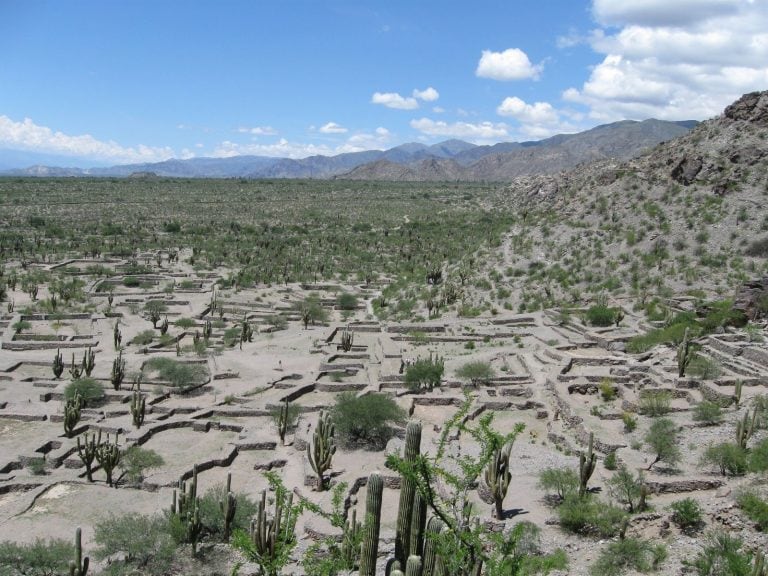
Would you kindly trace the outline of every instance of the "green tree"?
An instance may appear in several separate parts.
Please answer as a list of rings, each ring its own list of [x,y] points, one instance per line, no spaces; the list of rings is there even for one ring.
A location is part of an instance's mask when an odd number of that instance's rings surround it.
[[[488,384],[491,379],[495,377],[495,372],[489,362],[481,361],[473,361],[465,364],[456,371],[456,375],[460,378],[470,381],[472,385],[476,387],[482,384]]]
[[[634,475],[628,470],[626,466],[622,465],[607,482],[609,492],[614,499],[627,506],[629,512],[633,513],[637,511],[641,511],[641,505],[644,498],[644,480],[641,473]]]
[[[722,476],[730,475],[734,476],[746,474],[747,468],[747,451],[734,443],[723,442],[715,445],[711,445],[707,447],[702,456],[700,461],[702,465],[717,466]]]
[[[442,380],[444,369],[444,360],[437,355],[433,356],[430,352],[429,358],[419,358],[406,369],[405,381],[406,385],[410,390],[415,391],[425,389],[430,391],[439,386]]]
[[[347,448],[383,449],[393,433],[392,425],[403,423],[406,419],[405,413],[389,395],[375,393],[358,396],[353,392],[344,392],[336,396],[336,402],[331,411],[331,418],[338,438],[341,445]]]
[[[579,487],[579,479],[577,474],[572,468],[548,468],[540,471],[538,485],[542,489],[554,493],[560,500],[564,500],[568,496],[577,492]]]
[[[663,462],[671,466],[679,462],[681,455],[679,448],[678,433],[677,428],[672,420],[665,418],[660,418],[653,421],[649,429],[644,438],[645,442],[651,450],[655,457],[647,469],[650,470],[657,462]]]

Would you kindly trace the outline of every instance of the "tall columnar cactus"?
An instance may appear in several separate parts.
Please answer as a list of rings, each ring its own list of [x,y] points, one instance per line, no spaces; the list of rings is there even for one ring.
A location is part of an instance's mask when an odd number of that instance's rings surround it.
[[[111,383],[115,391],[118,391],[125,376],[125,367],[126,363],[122,356],[122,350],[118,353],[118,357],[114,359],[112,367],[111,378]]]
[[[73,352],[72,356],[71,363],[69,370],[71,376],[73,380],[77,380],[81,377],[82,373],[82,368],[80,364],[75,364],[75,357]]]
[[[734,398],[736,407],[738,407],[740,404],[742,394],[743,384],[743,380],[737,380],[735,384],[734,391]]]
[[[140,382],[132,396],[130,408],[133,424],[138,430],[144,422],[146,411],[146,397],[140,392]]]
[[[331,468],[332,458],[336,450],[334,439],[335,429],[331,421],[330,414],[326,412],[321,412],[313,436],[311,444],[307,446],[307,456],[312,467],[317,476],[317,491],[322,491],[324,484],[324,473]]]
[[[114,445],[109,442],[109,434],[107,434],[106,442],[99,445],[96,451],[96,458],[101,468],[105,471],[107,484],[111,487],[113,486],[113,471],[120,462],[121,454],[118,444],[118,436],[116,433]]]
[[[346,329],[341,333],[341,349],[345,352],[350,352],[353,346],[354,338],[354,333]]]
[[[81,529],[78,527],[75,534],[75,559],[69,563],[69,576],[86,576],[89,568],[89,557],[83,558],[81,538]]]
[[[160,333],[161,335],[165,335],[168,331],[169,327],[169,324],[167,315],[165,315],[163,321],[160,326]]]
[[[78,391],[73,397],[65,401],[63,425],[65,433],[68,438],[72,437],[75,428],[79,422],[81,415],[82,399]]]
[[[497,519],[503,519],[503,501],[507,493],[511,477],[509,461],[512,444],[511,442],[503,446],[497,448],[486,468],[484,476],[486,484],[490,491],[494,501],[494,517]]]
[[[248,322],[245,314],[241,326],[240,347],[241,351],[243,343],[253,341],[253,329]]]
[[[400,562],[401,566],[405,565],[409,554],[410,535],[416,486],[413,478],[401,474],[401,481],[395,544],[395,558]],[[419,455],[422,427],[421,422],[412,419],[407,425],[403,458],[407,463],[412,464]]]
[[[282,445],[286,444],[285,443],[285,438],[287,431],[289,423],[289,401],[286,399],[281,407],[280,407],[277,418],[277,422],[278,434]]]
[[[580,483],[579,488],[579,496],[582,497],[586,494],[588,481],[593,473],[596,465],[596,457],[593,453],[593,446],[594,434],[590,433],[587,453],[581,452],[579,458],[579,479]]]
[[[101,431],[98,431],[98,437],[96,433],[90,435],[86,432],[82,445],[79,436],[77,439],[77,447],[80,458],[86,468],[87,478],[89,482],[93,482],[92,471],[92,466],[96,456],[98,448],[101,443]]]
[[[380,529],[383,486],[383,480],[379,472],[373,472],[369,477],[367,483],[366,515],[363,540],[361,544],[361,551],[359,576],[375,576]]]
[[[205,323],[203,329],[203,337],[206,342],[209,340],[212,334],[212,330],[213,330],[211,322],[209,318]]]
[[[114,347],[116,350],[120,349],[122,340],[122,334],[117,323],[116,323],[113,330],[113,339]]]
[[[410,529],[409,556],[421,556],[423,551],[424,531],[426,522],[427,504],[419,492],[416,492],[413,504],[413,510]]]
[[[55,379],[59,379],[63,372],[65,367],[62,355],[58,348],[55,356],[53,361],[52,368],[55,378]]]
[[[751,418],[748,412],[744,414],[743,419],[737,422],[736,429],[736,442],[742,449],[746,449],[748,440],[750,439],[754,432],[757,419],[757,408],[756,406]]]
[[[693,352],[691,348],[691,343],[688,337],[688,328],[686,328],[683,339],[679,345],[677,352],[678,374],[679,377],[684,377],[687,368],[693,357]]]
[[[82,370],[89,378],[95,366],[95,354],[89,346],[83,356],[82,365]]]
[[[444,530],[445,526],[444,522],[439,518],[434,516],[427,522],[423,553],[423,576],[437,576],[442,574],[442,562],[437,555],[437,549],[438,547],[436,539],[440,533]]]
[[[224,499],[218,503],[220,507],[224,521],[224,532],[223,536],[225,541],[228,541],[231,531],[232,523],[235,516],[237,505],[237,500],[234,494],[231,490],[231,473],[227,473],[226,489]]]

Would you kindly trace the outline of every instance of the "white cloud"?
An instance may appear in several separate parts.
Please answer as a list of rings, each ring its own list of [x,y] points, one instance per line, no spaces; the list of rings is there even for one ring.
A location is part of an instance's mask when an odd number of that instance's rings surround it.
[[[419,106],[416,98],[410,97],[404,97],[397,93],[385,93],[375,92],[372,97],[371,102],[375,104],[380,104],[389,108],[407,110],[415,109]]]
[[[597,21],[606,25],[621,26],[635,24],[646,26],[683,26],[721,16],[737,13],[739,4],[743,4],[745,0],[594,0],[593,13]]]
[[[578,129],[575,125],[563,119],[563,115],[574,119],[572,114],[558,111],[548,102],[537,102],[529,104],[517,97],[507,97],[497,108],[497,113],[502,116],[513,118],[521,124],[518,130],[519,136],[527,138],[539,139],[562,133],[574,132]]]
[[[29,117],[18,123],[4,115],[0,115],[0,145],[10,148],[104,160],[131,163],[163,161],[174,156],[173,150],[168,147],[152,147],[144,145],[125,147],[113,141],[101,141],[88,134],[72,136],[35,124]]]
[[[445,109],[439,106],[434,106],[432,109],[433,112],[437,114],[440,114],[445,112]]]
[[[447,123],[443,121],[436,121],[426,118],[417,119],[411,120],[410,126],[426,135],[467,139],[475,141],[497,141],[506,139],[509,135],[507,126],[501,122],[496,124],[489,122],[471,123],[463,122]]]
[[[241,133],[245,133],[257,136],[273,136],[278,134],[277,130],[270,126],[258,126],[254,127],[238,127],[237,132]]]
[[[604,57],[581,87],[571,87],[563,93],[563,99],[587,106],[592,119],[606,122],[625,118],[704,119],[721,113],[724,107],[746,92],[765,89],[768,83],[768,10],[765,3],[746,0],[593,0],[593,13],[601,23],[620,26],[616,31],[596,30],[589,41],[593,49]]]
[[[509,80],[518,80],[530,78],[534,79],[538,78],[542,70],[542,66],[532,64],[525,52],[517,48],[511,48],[500,52],[495,52],[488,50],[483,50],[481,57],[476,70],[476,75],[480,77],[506,81]]]
[[[326,134],[340,134],[348,132],[348,129],[334,122],[329,122],[319,128],[319,132]]]
[[[439,92],[431,86],[426,89],[421,91],[417,89],[414,89],[412,94],[414,98],[429,102],[436,101],[439,97]]]

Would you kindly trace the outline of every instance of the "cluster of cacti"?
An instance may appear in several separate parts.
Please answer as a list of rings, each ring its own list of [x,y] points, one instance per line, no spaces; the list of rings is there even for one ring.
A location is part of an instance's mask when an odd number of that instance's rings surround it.
[[[178,490],[173,490],[172,500],[171,513],[180,523],[184,530],[184,542],[192,544],[193,554],[197,553],[197,544],[203,528],[199,513],[199,499],[197,495],[198,477],[198,470],[196,464],[193,468],[192,480],[187,482],[180,478],[178,485]]]
[[[81,364],[75,364],[74,352],[72,355],[71,364],[69,372],[73,380],[77,380],[81,377],[82,373],[82,368]]]
[[[75,534],[75,559],[69,563],[69,576],[86,576],[89,568],[89,557],[83,558],[81,536],[81,529],[78,527]]]
[[[322,492],[324,485],[324,473],[331,468],[332,458],[336,450],[334,438],[335,428],[331,422],[331,418],[329,413],[321,411],[316,427],[313,434],[312,441],[307,447],[307,457],[317,477],[317,490]]]
[[[63,361],[63,357],[58,348],[55,356],[53,361],[52,368],[54,375],[56,379],[60,378],[64,370],[65,366]]]
[[[55,294],[51,294],[49,298],[49,305],[52,311],[55,311],[57,307],[58,301],[58,300]]]
[[[107,297],[108,304],[108,308],[112,308],[114,300],[114,296],[112,292],[109,292],[109,293]]]
[[[164,319],[160,326],[160,335],[164,335],[168,332],[169,326],[167,315],[165,315]]]
[[[283,554],[285,550],[295,539],[296,512],[293,506],[293,493],[278,495],[274,501],[274,512],[271,519],[267,514],[267,491],[263,490],[257,506],[256,515],[251,523],[250,532],[250,537],[257,554],[263,564],[274,565],[279,555]]]
[[[507,492],[511,478],[509,460],[512,447],[512,443],[507,443],[506,445],[499,447],[495,450],[491,459],[486,467],[484,476],[485,482],[490,491],[494,501],[494,517],[497,519],[503,519],[503,508],[502,504]]]
[[[140,383],[139,381],[131,399],[130,410],[132,417],[132,422],[137,429],[140,428],[144,421],[146,412],[146,397],[141,392],[140,387]]]
[[[116,391],[120,390],[121,384],[125,376],[125,367],[126,363],[122,356],[122,351],[120,351],[117,358],[114,359],[113,362],[110,380],[113,387]]]
[[[116,433],[114,444],[110,443],[108,434],[105,442],[98,445],[96,449],[96,459],[103,470],[105,471],[107,484],[111,487],[113,486],[113,471],[120,462],[121,454],[118,444],[118,437]]]
[[[442,279],[443,274],[441,268],[435,267],[427,272],[426,277],[427,284],[436,285],[440,283]]]
[[[380,529],[383,486],[383,480],[379,472],[373,472],[369,477],[367,483],[366,516],[363,528],[364,534],[361,546],[359,576],[375,576]]]
[[[349,352],[352,350],[354,338],[354,333],[349,331],[350,330],[346,329],[341,333],[341,341],[340,348],[345,352]]]
[[[581,452],[579,456],[579,496],[582,497],[586,495],[588,482],[595,469],[596,463],[596,457],[593,451],[594,434],[590,433],[587,453]]]
[[[240,344],[240,348],[242,351],[242,344],[245,342],[252,342],[253,338],[253,329],[248,322],[246,317],[244,317],[242,323],[241,327]]]
[[[95,366],[95,354],[89,346],[84,354],[82,362],[82,372],[84,372],[86,376],[90,376]]]
[[[305,330],[307,329],[309,324],[312,319],[312,313],[309,307],[305,306],[301,308],[300,314],[301,320]]]
[[[360,551],[360,543],[359,539],[361,535],[362,525],[357,519],[357,514],[356,509],[352,509],[351,517],[346,520],[343,530],[340,550],[344,569],[353,570],[358,566]]]
[[[686,328],[684,334],[683,340],[679,344],[677,352],[678,376],[680,377],[684,377],[687,368],[692,360],[694,354],[691,347],[691,343],[688,337],[688,328]]]
[[[68,438],[72,437],[75,428],[80,420],[83,402],[80,395],[77,391],[73,397],[65,400],[63,419],[64,432]]]
[[[116,323],[113,330],[113,339],[114,347],[116,350],[120,349],[122,340],[122,334],[117,323]]]
[[[757,407],[754,408],[751,419],[748,412],[744,414],[743,419],[737,422],[735,432],[737,445],[743,449],[747,449],[747,443],[753,434],[755,430],[758,414]]]
[[[81,445],[80,437],[77,438],[77,449],[81,460],[85,466],[87,478],[89,482],[93,482],[92,472],[93,472],[92,466],[97,454],[97,450],[101,443],[101,431],[99,431],[97,437],[96,433],[89,435],[87,432],[84,436],[84,440]]]
[[[212,334],[213,329],[212,326],[210,319],[207,319],[204,325],[202,334],[205,341],[208,342]]]
[[[223,537],[225,541],[228,541],[231,531],[232,523],[235,516],[237,505],[237,500],[234,494],[231,490],[231,473],[227,474],[226,488],[224,500],[219,502],[220,507],[224,521],[224,530]]]

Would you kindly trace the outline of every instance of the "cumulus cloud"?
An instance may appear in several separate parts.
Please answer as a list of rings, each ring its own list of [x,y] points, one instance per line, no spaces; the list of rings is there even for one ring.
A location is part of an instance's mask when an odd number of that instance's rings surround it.
[[[319,132],[326,134],[342,134],[348,132],[348,129],[334,122],[329,122],[319,128]]]
[[[258,126],[254,127],[239,127],[236,132],[249,134],[257,136],[273,136],[278,134],[277,130],[270,126]]]
[[[703,119],[719,114],[725,106],[746,92],[764,89],[768,83],[768,10],[763,2],[739,0],[593,0],[593,12],[598,22],[619,28],[596,30],[589,43],[603,58],[581,87],[571,87],[563,93],[563,99],[588,106],[591,119],[610,121],[624,118]]]
[[[539,77],[542,70],[542,65],[533,65],[526,53],[517,48],[511,48],[499,53],[488,50],[483,50],[475,73],[479,77],[505,81],[526,79],[530,78],[535,79]]]
[[[436,121],[426,118],[417,119],[411,120],[410,126],[426,135],[467,139],[475,141],[497,141],[505,139],[509,136],[508,127],[502,123],[497,123],[485,122],[475,123],[461,122],[449,123],[442,121]]]
[[[497,114],[514,119],[521,123],[517,133],[524,138],[540,139],[561,133],[575,132],[578,128],[563,117],[568,116],[573,119],[573,114],[560,112],[547,102],[537,102],[529,104],[517,97],[506,97],[497,108]]]
[[[26,118],[19,123],[4,115],[0,115],[0,146],[31,151],[57,154],[126,163],[153,162],[165,160],[174,156],[173,150],[168,147],[153,147],[142,145],[131,147],[125,147],[113,141],[101,141],[88,134],[71,136],[34,123],[31,119]]]
[[[634,24],[646,26],[683,26],[717,17],[730,15],[736,13],[745,0],[594,0],[593,9],[593,14],[598,22],[607,25],[621,26]]]
[[[405,110],[415,109],[419,107],[418,102],[415,97],[402,97],[399,93],[393,92],[385,93],[375,92],[372,97],[371,102],[375,104],[380,104],[389,108]]]
[[[414,98],[422,100],[428,102],[436,101],[439,97],[439,92],[431,86],[423,90],[414,89],[412,94]]]

